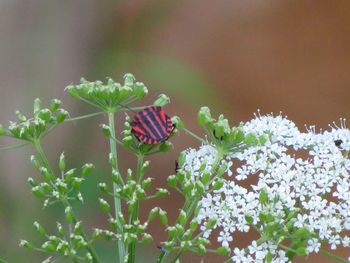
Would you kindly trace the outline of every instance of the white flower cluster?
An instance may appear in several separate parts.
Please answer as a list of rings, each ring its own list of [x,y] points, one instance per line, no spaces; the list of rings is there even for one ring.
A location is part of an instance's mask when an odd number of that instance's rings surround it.
[[[239,165],[234,175],[235,181],[227,180],[222,188],[204,196],[200,202],[200,209],[197,219],[205,232],[204,236],[209,238],[212,229],[206,229],[205,225],[208,220],[215,218],[217,222],[215,228],[221,229],[217,239],[223,246],[229,247],[230,243],[234,238],[234,232],[249,232],[251,224],[257,225],[261,224],[260,214],[266,210],[276,218],[281,218],[281,224],[287,223],[282,220],[287,217],[286,212],[295,211],[297,215],[294,224],[295,228],[306,228],[318,238],[308,239],[307,253],[318,252],[322,243],[327,242],[333,250],[339,246],[350,247],[350,238],[345,234],[350,228],[350,162],[348,155],[350,148],[350,130],[345,128],[345,121],[341,119],[341,126],[330,126],[330,130],[317,133],[314,127],[309,128],[306,132],[300,132],[294,123],[282,116],[259,116],[246,123],[243,128],[245,134],[254,133],[258,135],[267,134],[271,138],[264,145],[251,147],[237,153],[230,154],[230,159]],[[263,262],[268,252],[273,252],[272,262],[288,262],[285,252],[277,247],[278,244],[271,242],[260,244],[254,242],[244,250],[233,248],[233,262]],[[203,161],[207,163],[209,169],[216,154],[216,150],[211,146],[202,146],[199,151],[191,150],[187,152],[186,158],[187,170],[191,169],[192,175],[197,176],[196,172]],[[259,199],[259,192],[266,191],[269,200],[277,200],[271,204],[263,206]],[[252,176],[256,178],[256,182],[246,189],[238,184]],[[247,214],[253,219],[250,225],[246,220]]]
[[[182,168],[183,171],[189,174],[190,178],[186,178],[193,181],[198,179],[202,176],[204,171],[211,171],[215,161],[217,154],[217,150],[214,146],[210,145],[202,145],[199,150],[194,149],[190,148],[185,151],[185,159],[184,164]],[[227,164],[227,169],[226,171],[229,176],[233,175],[230,169],[233,163],[230,159],[232,158],[226,158],[229,160],[222,160],[221,164]]]

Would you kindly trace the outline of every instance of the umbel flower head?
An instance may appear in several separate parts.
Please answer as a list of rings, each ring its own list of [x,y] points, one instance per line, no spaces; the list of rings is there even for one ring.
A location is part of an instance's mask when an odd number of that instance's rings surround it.
[[[124,75],[124,84],[117,83],[111,79],[108,79],[106,84],[100,81],[90,82],[84,79],[81,80],[79,85],[71,85],[66,87],[67,92],[73,97],[80,99],[88,103],[105,111],[110,112],[114,112],[120,109],[124,109],[127,105],[143,98],[147,95],[148,91],[145,85],[141,82],[135,82],[135,77],[129,73]]]
[[[201,200],[197,220],[206,239],[212,235],[212,229],[218,229],[217,241],[224,247],[230,247],[231,242],[235,239],[235,232],[247,232],[253,229],[260,234],[260,238],[254,241],[246,248],[232,248],[232,261],[237,262],[289,262],[296,256],[305,256],[313,252],[318,253],[322,244],[328,244],[333,250],[339,246],[350,247],[350,237],[346,235],[350,227],[350,162],[348,158],[350,147],[350,130],[345,127],[345,121],[341,120],[340,128],[336,125],[330,126],[330,130],[317,132],[313,126],[305,132],[301,132],[294,123],[281,115],[276,116],[270,115],[262,116],[258,114],[254,119],[244,124],[242,128],[245,135],[253,133],[257,136],[268,135],[268,140],[262,144],[242,148],[238,151],[229,153],[226,158],[228,162],[239,165],[231,177],[226,179],[221,188],[207,193]],[[204,159],[209,166],[215,157],[216,151],[211,145],[206,145],[197,150],[188,150],[185,158],[191,165],[190,173],[192,177],[198,176],[198,165],[196,160]],[[250,177],[256,178],[255,183],[248,187],[244,187],[244,181]],[[206,223],[213,219],[217,220],[214,228],[206,228]],[[285,246],[286,242],[291,244],[289,248]]]

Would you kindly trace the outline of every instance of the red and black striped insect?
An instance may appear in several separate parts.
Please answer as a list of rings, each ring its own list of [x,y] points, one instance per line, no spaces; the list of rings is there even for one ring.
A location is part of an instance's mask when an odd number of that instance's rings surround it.
[[[172,122],[169,116],[167,116],[162,108],[158,106],[152,106],[154,107],[149,107],[142,110],[136,113],[132,120],[131,125],[131,131],[138,140],[147,144],[159,144],[163,142],[168,139],[173,130],[174,130],[175,126]]]

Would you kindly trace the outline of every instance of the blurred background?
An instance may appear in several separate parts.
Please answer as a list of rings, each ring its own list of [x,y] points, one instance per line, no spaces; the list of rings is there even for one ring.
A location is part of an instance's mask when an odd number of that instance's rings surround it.
[[[249,120],[258,109],[265,113],[281,111],[302,128],[306,124],[315,124],[321,128],[327,128],[328,123],[350,115],[350,2],[345,0],[329,1],[258,0],[248,1],[229,0],[215,1],[204,0],[170,1],[142,0],[114,1],[110,0],[50,0],[0,0],[0,122],[6,124],[15,118],[15,109],[27,113],[32,112],[32,101],[39,96],[44,102],[54,98],[61,99],[72,117],[89,113],[95,110],[71,99],[63,90],[69,83],[77,83],[81,77],[91,80],[104,80],[107,75],[121,82],[124,72],[132,72],[138,80],[144,82],[151,91],[147,102],[152,102],[160,92],[171,96],[171,104],[166,108],[169,115],[180,115],[189,129],[202,134],[195,121],[198,108],[203,105],[209,106],[214,114],[223,113],[230,119],[232,125]],[[0,257],[10,262],[41,262],[46,256],[17,247],[21,237],[39,243],[40,239],[32,227],[32,222],[38,220],[50,229],[54,227],[56,221],[62,219],[60,205],[44,211],[38,200],[34,199],[26,182],[28,176],[37,176],[29,161],[29,155],[35,153],[31,147],[0,153]],[[86,162],[93,162],[100,172],[91,176],[84,186],[85,206],[76,206],[87,227],[105,227],[105,219],[99,209],[97,201],[97,182],[108,180],[109,172],[106,157],[108,146],[97,125],[107,121],[102,116],[92,119],[63,125],[51,133],[45,140],[44,146],[52,162],[56,162],[60,153],[64,150],[70,166],[79,166]],[[155,165],[148,174],[156,179],[156,186],[165,186],[166,177],[174,172],[174,162],[180,151],[189,146],[196,147],[199,143],[184,134],[173,139],[175,150],[161,158],[155,156],[152,160]],[[164,231],[156,221],[151,227],[155,242],[139,250],[139,262],[152,262],[158,252],[156,245],[165,239]],[[159,203],[173,218],[184,201],[175,192]],[[111,253],[115,246],[101,242],[98,248],[104,262],[116,262]],[[199,257],[187,255],[182,262],[221,262],[222,258],[208,256],[203,260]],[[122,169],[135,166],[134,159],[123,152]],[[307,259],[294,262],[332,262],[320,256],[311,256]],[[249,237],[241,235],[236,243],[239,247],[248,243]],[[350,256],[350,249],[341,249],[337,252],[344,257]],[[1,139],[0,146],[17,142]],[[152,207],[147,203],[143,215]]]

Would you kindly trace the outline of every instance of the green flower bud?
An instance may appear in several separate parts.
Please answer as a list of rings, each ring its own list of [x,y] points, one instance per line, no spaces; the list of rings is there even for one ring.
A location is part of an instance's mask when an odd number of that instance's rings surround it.
[[[110,137],[111,135],[111,131],[109,126],[104,124],[101,125],[101,126],[103,133],[106,137]]]
[[[50,181],[54,179],[54,176],[47,170],[48,169],[44,167],[40,167],[39,170],[41,174],[45,180]]]
[[[246,135],[244,139],[244,143],[250,146],[255,146],[259,144],[258,138],[257,138],[256,134],[252,133],[250,133]]]
[[[150,243],[153,239],[151,235],[147,233],[146,233],[144,234],[143,235],[141,241],[141,243],[146,244]]]
[[[214,183],[212,188],[214,189],[212,190],[217,190],[221,189],[224,184],[224,180],[221,178],[219,179],[217,179]]]
[[[177,129],[181,129],[185,128],[185,126],[182,120],[177,116],[173,116],[171,119],[172,123],[174,124]]]
[[[31,243],[27,241],[22,239],[19,244],[20,247],[24,247],[29,249],[33,249],[34,247]]]
[[[34,110],[33,112],[35,117],[37,115],[41,108],[41,100],[38,98],[37,97],[34,101]]]
[[[133,87],[134,83],[135,79],[136,80],[134,76],[130,73],[126,73],[124,76],[124,85],[126,86]]]
[[[73,207],[67,206],[65,210],[65,216],[68,223],[73,223],[75,218],[74,215],[72,208]]]
[[[46,192],[43,187],[42,187],[38,185],[39,186],[36,186],[32,188],[32,192],[36,197],[41,198],[45,196]]]
[[[48,109],[43,109],[39,111],[37,117],[45,121],[46,122],[50,122],[51,118],[52,115],[50,110]]]
[[[30,185],[34,187],[38,185],[32,177],[29,177],[27,180]]]
[[[64,235],[64,230],[61,223],[57,222],[56,221],[56,225],[59,236],[63,237]]]
[[[118,100],[121,101],[125,100],[131,96],[133,91],[133,89],[132,88],[127,86],[122,86],[124,87],[120,87],[119,92]]]
[[[177,220],[177,222],[183,226],[186,224],[186,217],[187,215],[185,211],[181,210]]]
[[[63,122],[69,115],[69,114],[66,110],[60,109],[59,108],[58,113],[56,116],[56,122],[59,124]]]
[[[199,244],[198,249],[199,254],[202,255],[206,253],[207,252],[205,246],[201,244]]]
[[[45,229],[37,222],[35,221],[33,224],[37,232],[42,235],[45,235],[46,233]]]
[[[168,177],[167,180],[169,186],[175,188],[177,185],[177,177],[174,175],[172,175]]]
[[[134,86],[134,91],[133,89],[134,95],[134,96],[138,98],[138,99],[142,99],[147,96],[148,92],[148,90],[144,84],[140,82],[136,82],[136,84]]]
[[[64,172],[66,164],[65,163],[65,158],[64,153],[61,153],[59,160],[59,168],[62,173]]]
[[[43,249],[47,252],[52,253],[56,251],[57,246],[53,244],[54,243],[50,241],[46,241],[41,247]]]
[[[82,175],[85,177],[90,174],[93,168],[94,168],[93,164],[89,163],[85,164],[84,165],[82,168]]]
[[[50,111],[53,113],[57,111],[61,104],[61,101],[57,99],[53,99],[50,106]]]
[[[148,219],[149,222],[155,219],[159,212],[159,207],[155,207],[149,212]]]
[[[28,119],[19,111],[14,112],[16,113],[17,118],[19,122],[24,122]]]
[[[141,185],[142,189],[146,190],[147,189],[151,186],[152,180],[153,179],[149,177],[147,178],[146,179],[142,181]]]
[[[201,107],[198,114],[197,118],[199,125],[203,126],[207,124],[208,122],[212,120],[210,110],[208,107]]]
[[[164,142],[160,145],[159,150],[162,152],[167,152],[171,150],[172,150],[173,146],[171,142],[170,141],[166,141]]]
[[[156,101],[154,101],[153,105],[162,107],[168,104],[169,102],[170,104],[170,98],[164,94],[161,94]]]
[[[99,185],[98,185],[101,191],[103,192],[107,192],[107,187],[106,183],[99,183]]]
[[[103,212],[108,213],[110,212],[110,206],[104,199],[100,198],[99,197],[100,208],[101,208]]]
[[[169,191],[166,189],[162,188],[158,188],[155,194],[156,199],[157,198],[161,198],[169,194]]]
[[[74,98],[75,98],[79,97],[79,93],[76,87],[72,85],[68,86],[64,89],[68,92],[68,94]]]
[[[168,223],[168,221],[167,212],[161,209],[160,208],[159,215],[160,221],[163,225],[167,225]]]

